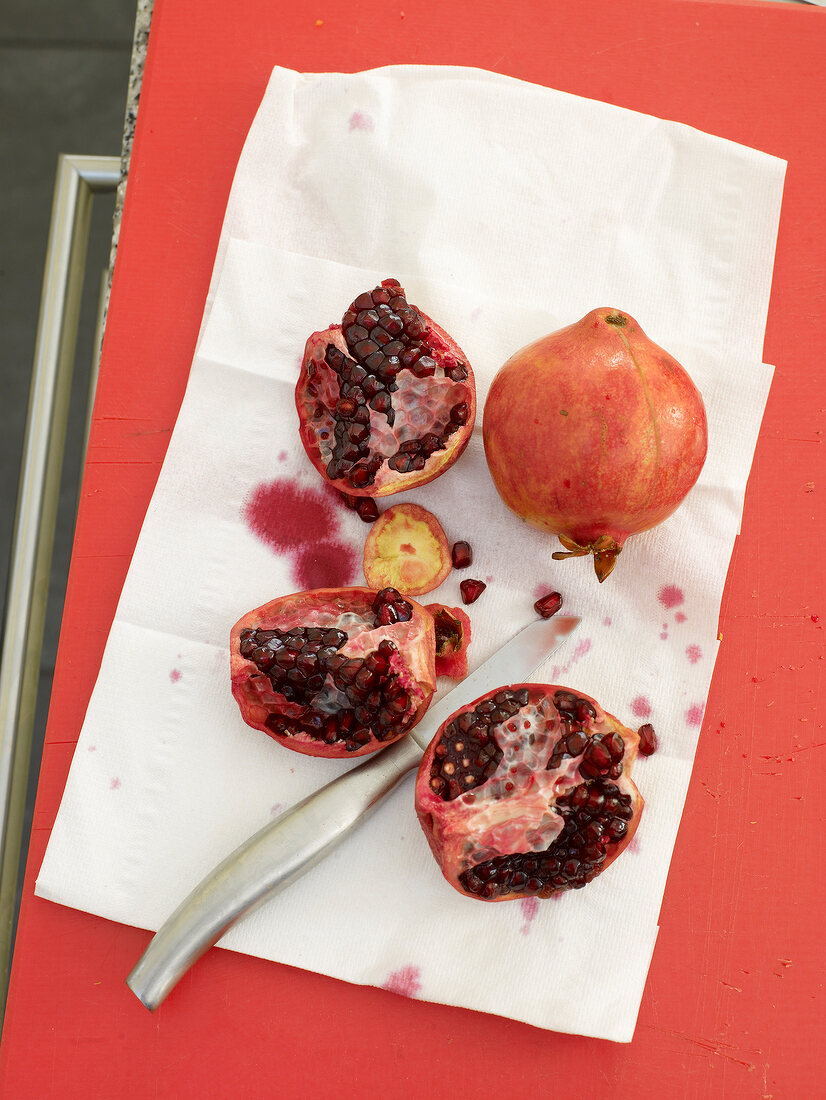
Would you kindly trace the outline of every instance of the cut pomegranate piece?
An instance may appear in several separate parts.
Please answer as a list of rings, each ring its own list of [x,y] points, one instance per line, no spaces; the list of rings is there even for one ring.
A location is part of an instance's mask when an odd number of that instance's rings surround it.
[[[560,593],[554,591],[541,598],[535,602],[534,608],[542,618],[548,618],[552,617],[559,611],[562,606],[562,597]]]
[[[471,639],[471,622],[469,616],[462,609],[439,604],[427,604],[424,608],[432,614],[435,628],[435,637],[436,671],[437,675],[459,680],[467,676],[468,668],[467,652]]]
[[[488,585],[477,579],[467,578],[460,583],[460,591],[462,596],[463,602],[467,605],[474,603],[481,595]]]
[[[329,482],[348,495],[376,497],[404,491],[429,482],[449,468],[463,451],[472,433],[476,408],[474,375],[463,352],[447,333],[408,301],[398,280],[388,279],[372,291],[357,296],[340,323],[309,336],[295,395],[302,442],[312,463]]]
[[[403,736],[423,715],[435,689],[435,633],[431,614],[390,587],[378,593],[365,588],[340,588],[301,592],[276,599],[244,615],[231,631],[231,687],[245,721],[287,747],[309,755],[332,757],[358,756],[378,750]]]
[[[393,506],[385,510],[370,530],[365,541],[363,560],[363,570],[367,584],[376,589],[391,585],[404,593],[415,596],[432,591],[445,580],[452,568],[448,541],[438,520],[433,514],[416,504],[406,503]]]
[[[442,725],[427,750],[418,771],[415,796],[417,814],[434,855],[448,881],[459,893],[490,902],[535,896],[543,899],[564,890],[581,888],[605,871],[630,842],[639,823],[644,801],[629,775],[638,750],[638,737],[591,698],[557,685],[522,684],[495,690],[456,712]]]

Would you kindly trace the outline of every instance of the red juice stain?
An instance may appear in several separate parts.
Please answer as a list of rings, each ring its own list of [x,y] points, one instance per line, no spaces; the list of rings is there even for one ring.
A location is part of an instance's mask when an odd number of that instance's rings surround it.
[[[339,532],[334,509],[334,499],[330,494],[301,485],[297,481],[284,479],[263,483],[256,487],[244,505],[243,516],[252,533],[272,549],[279,552],[290,552],[333,537]]]
[[[636,717],[647,718],[651,716],[651,705],[649,700],[643,696],[637,696],[630,704],[631,711]]]
[[[539,900],[535,897],[527,897],[520,900],[520,906],[522,911],[523,921],[521,929],[522,934],[528,934],[532,922],[536,916],[539,908]]]
[[[293,561],[292,577],[301,590],[341,587],[352,584],[356,575],[357,561],[355,550],[347,544],[334,542],[326,542],[307,547],[296,554]]]
[[[292,577],[300,589],[339,587],[353,583],[357,567],[357,556],[353,547],[338,540],[339,528],[337,513],[344,510],[345,506],[339,494],[331,488],[319,489],[305,486],[294,480],[282,479],[263,483],[255,488],[243,506],[243,516],[251,532],[273,551],[292,557]]]
[[[173,683],[177,683],[181,678],[181,673],[179,669],[173,668],[169,674],[170,681]]]
[[[110,781],[110,790],[118,790],[121,786],[121,780],[117,777],[113,777]]]
[[[685,598],[683,591],[677,586],[672,584],[661,587],[658,593],[658,600],[665,608],[670,609],[678,606],[683,603]]]
[[[403,996],[416,997],[421,990],[420,969],[412,964],[398,969],[392,972],[383,984],[381,988]]]
[[[691,644],[686,649],[686,656],[690,662],[690,663],[695,664],[701,659],[702,655],[701,647],[696,644]]]

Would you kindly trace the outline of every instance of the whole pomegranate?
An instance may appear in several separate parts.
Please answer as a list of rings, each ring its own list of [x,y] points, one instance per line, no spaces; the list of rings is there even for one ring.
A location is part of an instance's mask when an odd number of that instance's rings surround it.
[[[485,404],[483,430],[486,458],[495,484],[506,505],[534,526],[557,535],[566,550],[552,554],[556,558],[593,554],[596,576],[603,581],[612,570],[627,538],[661,522],[676,509],[699,477],[707,452],[707,422],[701,395],[680,363],[649,339],[631,316],[614,309],[595,309],[578,322],[530,344],[508,360],[495,377]]]
[[[386,279],[377,288],[357,296],[339,323],[309,336],[295,393],[302,442],[313,465],[336,488],[349,496],[380,497],[422,486],[447,470],[462,453],[472,433],[476,409],[474,375],[462,351],[447,333],[421,311],[407,302],[404,290],[396,279]]]
[[[444,876],[461,894],[487,901],[500,901],[533,896],[545,898],[564,890],[580,888],[605,871],[630,842],[639,823],[644,801],[629,775],[638,750],[638,737],[589,697],[557,685],[522,684],[494,690],[455,713],[442,725],[424,755],[416,779],[415,801],[418,817]]]
[[[435,688],[435,633],[431,614],[390,587],[377,593],[364,587],[308,591],[280,597],[244,615],[231,630],[231,687],[245,721],[287,747],[306,754],[327,757],[359,756],[378,750],[403,736],[425,713]]]

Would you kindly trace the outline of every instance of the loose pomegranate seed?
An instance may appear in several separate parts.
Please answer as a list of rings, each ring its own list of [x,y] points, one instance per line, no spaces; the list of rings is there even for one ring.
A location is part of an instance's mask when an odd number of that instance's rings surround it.
[[[639,753],[644,756],[650,756],[659,748],[659,742],[654,727],[649,722],[639,728],[638,733],[640,739],[639,744]]]
[[[379,510],[374,498],[365,497],[367,498],[361,498],[356,506],[357,513],[362,520],[367,523],[372,523],[379,517]]]
[[[557,613],[562,606],[562,595],[558,592],[554,591],[543,597],[535,602],[534,607],[537,612],[541,617],[546,619],[551,617]]]
[[[452,561],[453,567],[459,569],[468,567],[472,564],[473,556],[471,545],[466,541],[457,541],[452,548]]]
[[[379,512],[375,499],[364,497],[357,497],[340,491],[340,496],[346,507],[357,512],[360,518],[367,523],[372,523],[378,518]]]
[[[460,583],[460,590],[464,604],[468,605],[474,603],[486,588],[486,584],[480,580],[468,578],[464,580]]]

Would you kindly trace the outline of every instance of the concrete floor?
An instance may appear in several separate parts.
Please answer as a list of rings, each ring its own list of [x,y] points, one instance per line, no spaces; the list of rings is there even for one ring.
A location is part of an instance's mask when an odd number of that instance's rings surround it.
[[[0,8],[0,387],[2,398],[2,430],[0,434],[0,592],[5,593],[30,380],[56,166],[59,153],[120,156],[135,17],[135,0],[4,0]],[[115,196],[99,196],[94,203],[75,376],[41,666],[33,759],[39,762],[60,625],[79,486],[81,452],[101,274],[108,265]],[[28,837],[37,769],[35,764],[30,782],[29,810],[24,831]]]

